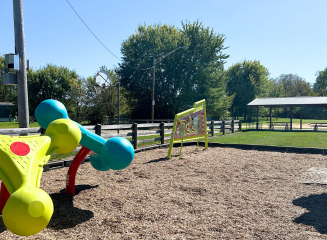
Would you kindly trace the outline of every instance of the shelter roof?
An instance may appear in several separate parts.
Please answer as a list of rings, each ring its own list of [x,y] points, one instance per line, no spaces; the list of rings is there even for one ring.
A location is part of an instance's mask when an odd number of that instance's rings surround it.
[[[284,98],[258,98],[247,104],[249,106],[255,106],[274,107],[304,107],[327,107],[327,97],[286,97]]]

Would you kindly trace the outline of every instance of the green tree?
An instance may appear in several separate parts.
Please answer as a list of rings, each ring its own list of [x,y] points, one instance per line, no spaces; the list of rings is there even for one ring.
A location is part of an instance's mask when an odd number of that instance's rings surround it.
[[[84,104],[83,111],[88,120],[90,120],[92,124],[103,123],[105,115],[110,119],[116,118],[118,111],[118,91],[117,87],[113,87],[113,86],[117,86],[118,79],[114,71],[114,70],[109,69],[105,66],[101,66],[100,70],[106,71],[109,75],[112,81],[112,86],[98,87],[97,91],[95,90],[96,80],[96,75],[88,78],[85,85],[86,93],[84,99]],[[120,116],[126,114],[127,102],[125,98],[120,94]],[[120,89],[121,91],[125,89]]]
[[[283,97],[288,97],[307,96],[314,96],[315,92],[311,89],[310,84],[307,82],[301,77],[295,74],[282,74],[277,78],[276,77],[275,81],[278,85],[284,89]]]
[[[320,96],[326,96],[327,82],[327,68],[326,68],[322,71],[318,71],[316,75],[316,80],[313,87],[315,92]]]
[[[85,116],[83,112],[83,107],[85,102],[86,90],[86,80],[83,78],[77,77],[76,81],[72,81],[72,84],[70,100],[70,106],[69,117],[74,120],[80,123],[83,119],[84,121]]]
[[[209,109],[208,114],[215,115],[221,114],[228,105],[229,96],[222,100],[225,93],[226,84],[223,72],[223,64],[228,55],[222,53],[225,48],[223,44],[225,39],[223,35],[214,33],[212,29],[206,28],[199,22],[192,23],[183,23],[183,28],[179,29],[174,26],[163,25],[159,24],[147,26],[145,25],[139,25],[135,34],[130,36],[128,40],[124,41],[122,45],[121,51],[123,55],[123,62],[116,71],[121,80],[121,84],[124,88],[125,95],[129,102],[131,107],[131,114],[133,118],[151,118],[151,112],[153,71],[154,60],[156,61],[155,74],[155,118],[173,118],[176,113],[191,107],[194,102],[203,99],[207,99]]]
[[[269,84],[268,80],[269,72],[267,68],[260,64],[260,61],[250,61],[244,60],[243,62],[237,63],[230,67],[227,71],[227,90],[230,96],[235,94],[231,108],[231,112],[234,117],[240,116],[244,116],[244,121],[246,121],[247,116],[251,113],[251,109],[247,107],[247,104],[256,98],[261,97],[267,97],[269,89]]]
[[[269,85],[268,97],[285,97],[286,95],[285,90],[282,84],[278,84],[280,83],[275,79],[270,79],[268,87]]]
[[[29,102],[30,116],[34,116],[34,112],[39,103],[44,100],[49,99],[55,99],[62,102],[66,107],[69,113],[73,110],[75,106],[74,99],[75,98],[74,93],[76,94],[75,88],[79,86],[77,81],[78,77],[77,73],[74,71],[72,71],[65,67],[60,67],[53,65],[49,64],[45,67],[41,68],[37,70],[29,70],[27,77],[28,85]]]

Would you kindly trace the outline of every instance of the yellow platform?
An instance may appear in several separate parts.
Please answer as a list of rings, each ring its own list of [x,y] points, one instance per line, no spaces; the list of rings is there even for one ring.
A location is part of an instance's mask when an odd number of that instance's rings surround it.
[[[52,154],[57,153],[62,154],[71,152],[77,147],[81,139],[81,133],[79,128],[73,121],[66,119],[59,119],[52,122],[48,127],[45,134],[40,136],[23,136],[17,137],[0,135],[0,177],[8,190],[10,196],[3,210],[2,214],[3,222],[10,231],[18,235],[27,236],[35,234],[44,229],[50,221],[53,211],[53,202],[48,194],[39,188],[44,165],[48,162]]]

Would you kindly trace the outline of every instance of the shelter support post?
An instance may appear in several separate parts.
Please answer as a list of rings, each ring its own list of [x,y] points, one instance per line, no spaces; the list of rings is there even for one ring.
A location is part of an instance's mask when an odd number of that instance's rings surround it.
[[[302,129],[302,108],[301,106],[300,117],[300,129]]]
[[[272,107],[270,107],[270,113],[269,111],[270,119],[270,123],[269,128],[271,131],[272,127]]]
[[[258,122],[259,120],[259,106],[257,106],[257,117],[256,130],[258,130],[259,126]]]
[[[294,108],[290,107],[290,131],[292,131],[292,113],[293,109]]]

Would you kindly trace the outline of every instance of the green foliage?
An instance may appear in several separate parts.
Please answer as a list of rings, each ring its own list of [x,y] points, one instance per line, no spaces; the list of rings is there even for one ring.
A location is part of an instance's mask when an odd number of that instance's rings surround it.
[[[279,83],[277,79],[271,79],[269,82],[269,86],[268,97],[277,97],[275,98],[281,97],[285,97],[286,95],[285,90],[282,84]]]
[[[159,24],[147,26],[145,25],[139,25],[135,34],[131,35],[129,39],[123,42],[121,51],[123,55],[123,62],[116,71],[120,77],[122,86],[125,88],[124,92],[127,99],[130,103],[132,118],[151,118],[152,90],[153,72],[154,58],[156,62],[155,69],[155,118],[173,118],[176,113],[183,111],[191,107],[193,103],[202,99],[207,99],[208,115],[221,115],[225,113],[230,101],[231,97],[222,98],[226,95],[225,90],[226,86],[225,79],[223,72],[223,64],[228,55],[221,53],[225,49],[223,44],[225,39],[223,35],[214,33],[212,29],[206,28],[199,22],[192,23],[183,23],[183,29],[178,29],[174,26],[163,25]]]
[[[269,84],[268,80],[269,72],[267,68],[260,64],[260,61],[250,61],[244,60],[243,62],[235,64],[227,70],[227,90],[230,96],[235,95],[231,108],[232,116],[236,117],[239,116],[244,116],[244,120],[246,120],[246,117],[250,114],[253,109],[247,107],[247,104],[256,98],[261,97],[266,97],[268,94]]]
[[[65,67],[59,67],[54,65],[48,64],[47,66],[35,71],[30,69],[27,76],[28,85],[29,103],[30,116],[34,116],[34,112],[39,103],[44,100],[49,99],[55,99],[62,102],[66,107],[69,113],[75,109],[76,105],[75,106],[76,91],[79,87],[79,83],[77,81],[78,76],[76,72],[72,71]]]
[[[295,74],[282,74],[277,78],[275,80],[275,85],[277,85],[276,88],[280,88],[280,96],[277,97],[287,97],[308,96],[315,96],[315,92],[311,89],[310,84],[307,82],[302,78]]]
[[[86,80],[85,85],[85,90],[86,88],[84,100],[83,112],[86,118],[93,124],[100,123],[104,123],[104,117],[106,116],[110,119],[116,118],[118,111],[118,100],[117,77],[113,70],[108,69],[104,65],[100,69],[105,71],[109,74],[112,81],[112,85],[117,87],[107,87],[99,88],[97,93],[94,87],[96,83],[96,76],[90,77]],[[125,110],[119,113],[121,114],[119,115],[126,114],[127,104],[126,98],[124,98],[120,93],[120,111],[121,109]],[[120,92],[125,89],[120,88]]]
[[[316,79],[316,82],[314,84],[314,91],[320,96],[326,96],[327,78],[327,68],[324,68],[326,69],[322,71],[318,71]]]

